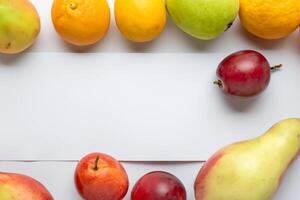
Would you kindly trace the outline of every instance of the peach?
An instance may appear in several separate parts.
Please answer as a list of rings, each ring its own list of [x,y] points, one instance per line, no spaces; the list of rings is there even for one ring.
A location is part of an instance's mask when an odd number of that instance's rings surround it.
[[[3,200],[53,200],[53,198],[46,188],[39,182],[27,176],[19,174],[8,173],[4,173],[0,172],[0,199]]]

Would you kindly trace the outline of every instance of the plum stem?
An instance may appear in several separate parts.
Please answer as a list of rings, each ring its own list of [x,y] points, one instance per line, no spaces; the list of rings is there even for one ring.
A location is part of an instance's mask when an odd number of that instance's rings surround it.
[[[221,88],[223,85],[221,80],[216,80],[218,81],[214,81],[214,84]]]
[[[95,165],[93,169],[93,170],[97,171],[99,169],[98,165],[100,157],[98,156],[97,156],[95,161]]]
[[[277,65],[276,65],[270,68],[272,70],[270,71],[275,71],[280,69],[280,67],[281,69],[283,65],[281,64]]]

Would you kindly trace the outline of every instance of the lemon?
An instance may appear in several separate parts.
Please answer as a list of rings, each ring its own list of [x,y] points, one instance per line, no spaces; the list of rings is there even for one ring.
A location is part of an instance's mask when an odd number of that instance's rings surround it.
[[[115,17],[116,23],[119,29],[123,36],[129,40],[136,42],[147,42],[153,40],[158,37],[163,30],[165,26],[166,22],[166,11],[165,7],[164,0],[115,0]]]
[[[294,32],[300,24],[300,0],[240,0],[240,19],[242,24],[247,31],[261,38],[268,39],[279,39],[287,36]]]

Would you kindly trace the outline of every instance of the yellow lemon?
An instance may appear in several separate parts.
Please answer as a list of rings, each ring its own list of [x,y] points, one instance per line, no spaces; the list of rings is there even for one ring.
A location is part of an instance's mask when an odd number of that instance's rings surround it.
[[[241,22],[245,29],[251,33],[261,38],[268,39],[279,39],[287,36],[297,29],[300,24],[300,0],[240,0],[240,16]]]
[[[159,36],[163,30],[165,26],[166,22],[166,11],[165,7],[164,0],[115,0],[115,15],[116,23],[121,33],[129,40],[136,42],[147,42],[152,40]]]

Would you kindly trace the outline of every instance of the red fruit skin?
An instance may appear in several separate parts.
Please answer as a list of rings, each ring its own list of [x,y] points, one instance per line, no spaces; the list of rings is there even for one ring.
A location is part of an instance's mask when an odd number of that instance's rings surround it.
[[[231,95],[244,97],[253,96],[258,94],[265,90],[268,86],[270,81],[271,69],[270,65],[267,59],[263,55],[258,52],[251,50],[243,50],[230,55],[223,60],[218,67],[217,71],[217,75],[219,79],[222,83],[222,88],[227,94]]]
[[[10,173],[6,173],[0,172],[0,187],[4,185],[7,187],[12,187],[17,191],[27,191],[21,193],[16,196],[15,196],[14,200],[25,200],[34,198],[34,200],[54,200],[52,196],[49,192],[41,183],[34,179],[28,176],[20,174]],[[5,189],[1,192],[6,192]]]
[[[209,174],[211,169],[217,164],[220,159],[224,156],[225,152],[222,150],[220,150],[220,151],[213,155],[203,166],[199,172],[196,179],[194,184],[195,198],[197,200],[202,200],[205,196],[205,183],[207,175]]]
[[[76,168],[74,178],[75,176],[75,183],[77,190],[83,199],[88,200],[120,200],[124,198],[128,190],[129,183],[127,174],[125,170],[121,164],[116,160],[110,156],[105,154],[99,153],[94,153],[86,156],[79,162]],[[98,157],[97,169],[95,169],[96,163]]]
[[[186,191],[184,186],[180,180],[178,178],[171,174],[165,172],[161,172],[157,171],[158,172],[152,172],[145,175],[136,183],[132,191],[131,196],[131,200],[186,200]]]

